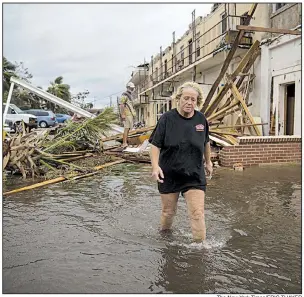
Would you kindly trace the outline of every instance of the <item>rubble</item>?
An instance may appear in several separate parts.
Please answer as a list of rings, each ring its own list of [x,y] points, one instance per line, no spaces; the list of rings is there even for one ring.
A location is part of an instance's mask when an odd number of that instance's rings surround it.
[[[86,120],[80,123],[70,121],[67,125],[58,129],[54,135],[50,134],[51,130],[38,130],[27,133],[24,128],[22,132],[13,136],[9,134],[3,141],[3,170],[13,172],[20,172],[25,180],[26,176],[37,177],[45,176],[49,172],[53,172],[58,175],[63,172],[67,174],[71,172],[77,172],[86,173],[93,169],[79,165],[75,161],[91,157],[95,161],[94,166],[99,165],[97,155],[102,153],[103,145],[100,140],[105,132],[111,129],[111,124],[115,122],[117,118],[112,109],[108,108],[98,115],[97,117]]]

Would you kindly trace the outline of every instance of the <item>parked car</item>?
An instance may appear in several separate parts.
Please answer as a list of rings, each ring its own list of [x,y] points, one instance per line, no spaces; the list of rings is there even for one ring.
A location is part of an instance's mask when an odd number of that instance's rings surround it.
[[[4,125],[3,126],[3,131],[10,132],[14,132],[13,123],[11,120],[7,120],[6,118]]]
[[[28,110],[24,110],[23,112],[28,114],[32,114],[36,116],[37,118],[38,123],[39,127],[44,128],[46,128],[51,126],[55,126],[57,123],[55,114],[52,111],[48,110],[34,109],[30,109]]]
[[[56,114],[56,119],[58,123],[63,123],[68,120],[71,119],[71,116],[66,114]]]
[[[8,124],[12,129],[15,132],[22,129],[22,121],[24,122],[25,126],[25,128],[29,128],[30,131],[33,128],[37,128],[37,118],[35,115],[29,114],[24,114],[24,111],[23,111],[18,107],[14,104],[10,104],[8,108],[8,111],[6,117],[6,124]],[[3,113],[4,111],[7,103],[3,103]]]

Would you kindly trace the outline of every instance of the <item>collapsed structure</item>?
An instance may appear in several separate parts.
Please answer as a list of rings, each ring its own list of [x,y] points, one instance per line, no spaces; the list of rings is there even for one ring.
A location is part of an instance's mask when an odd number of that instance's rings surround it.
[[[150,64],[145,62],[132,72],[130,81],[136,85],[134,103],[138,121],[144,122],[148,126],[154,126],[162,114],[177,106],[171,97],[174,91],[186,81],[194,81],[200,84],[206,97],[202,110],[205,114],[210,124],[211,139],[214,145],[214,152],[220,151],[215,147],[224,147],[223,152],[229,147],[239,146],[250,141],[250,146],[257,145],[258,149],[263,142],[279,144],[284,148],[287,144],[297,153],[292,156],[268,156],[264,159],[254,160],[263,153],[263,148],[250,158],[244,150],[244,158],[235,158],[228,162],[224,154],[219,155],[222,164],[230,166],[235,162],[242,162],[247,165],[261,163],[280,162],[286,160],[300,161],[301,122],[301,4],[282,3],[260,4],[224,3],[226,4],[215,4],[210,14],[204,18],[195,16],[195,10],[192,14],[192,21],[184,35],[176,41],[174,31],[172,43],[164,50],[160,46],[160,52],[151,58]],[[236,148],[229,148],[232,152]]]

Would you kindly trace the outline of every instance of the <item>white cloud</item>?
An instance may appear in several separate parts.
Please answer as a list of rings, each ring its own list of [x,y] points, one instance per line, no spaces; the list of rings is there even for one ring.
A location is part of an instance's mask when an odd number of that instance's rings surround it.
[[[50,81],[61,75],[66,83],[70,84],[73,93],[87,89],[91,92],[91,96],[96,98],[97,105],[101,106],[109,103],[109,98],[103,99],[108,95],[124,89],[133,69],[127,66],[142,64],[144,60],[150,61],[151,56],[159,52],[159,46],[166,48],[172,41],[172,32],[176,31],[176,38],[180,37],[191,22],[191,12],[196,8],[196,16],[210,13],[211,4],[86,4],[6,4],[3,7],[3,55],[11,61],[23,61],[33,75],[32,84],[47,87]]]

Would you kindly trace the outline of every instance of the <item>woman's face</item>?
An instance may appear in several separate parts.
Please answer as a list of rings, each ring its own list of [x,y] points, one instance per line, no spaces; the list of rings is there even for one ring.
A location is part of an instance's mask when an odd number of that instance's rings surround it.
[[[185,113],[192,113],[197,105],[198,92],[194,89],[190,87],[188,87],[183,89],[181,98],[180,99],[180,110],[184,112]]]

